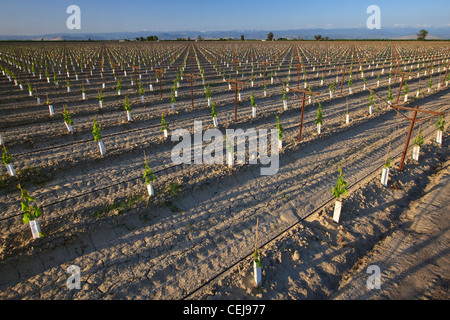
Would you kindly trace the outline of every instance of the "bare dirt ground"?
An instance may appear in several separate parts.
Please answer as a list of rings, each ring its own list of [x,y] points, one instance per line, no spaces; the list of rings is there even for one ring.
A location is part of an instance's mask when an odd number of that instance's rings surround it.
[[[298,143],[299,99],[291,99],[287,110],[283,109],[279,84],[270,85],[268,97],[263,97],[260,78],[257,87],[243,91],[244,101],[239,103],[239,121],[234,124],[234,97],[225,82],[215,88],[220,129],[224,133],[227,128],[266,129],[275,128],[275,115],[279,115],[285,129],[278,173],[271,176],[260,176],[261,165],[236,165],[230,168],[225,165],[186,165],[175,169],[171,167],[170,152],[174,143],[163,138],[159,126],[161,112],[165,112],[172,128],[187,128],[192,132],[193,120],[203,120],[203,131],[212,127],[210,109],[206,107],[202,85],[197,84],[196,108],[191,110],[189,85],[184,81],[175,112],[171,112],[167,99],[160,100],[151,94],[143,105],[138,96],[132,99],[134,121],[127,124],[122,107],[123,98],[114,95],[112,80],[107,85],[111,92],[103,110],[98,110],[95,90],[90,91],[87,102],[61,91],[53,97],[56,110],[60,111],[65,100],[73,112],[75,135],[68,134],[60,118],[48,120],[46,106],[38,109],[4,78],[0,84],[8,99],[3,100],[2,108],[13,114],[14,99],[23,99],[14,118],[1,120],[6,132],[5,137],[21,182],[45,208],[40,227],[47,237],[32,240],[28,226],[21,223],[16,185],[18,181],[3,175],[0,193],[1,225],[0,299],[153,299],[325,299],[448,298],[447,251],[448,237],[446,219],[448,198],[436,197],[438,190],[448,195],[449,136],[445,132],[442,147],[433,142],[436,132],[434,121],[415,126],[413,138],[421,128],[425,137],[419,162],[413,161],[409,150],[403,172],[397,171],[409,124],[379,99],[373,114],[368,113],[368,91],[362,89],[362,80],[357,81],[352,96],[345,89],[342,97],[329,98],[327,87],[320,87],[318,77],[311,82],[321,94],[312,104],[307,103],[302,141]],[[423,109],[448,112],[449,90],[447,86],[426,94],[419,80],[410,79],[411,93],[421,87],[421,96],[410,100],[405,106],[419,105]],[[339,224],[332,222],[333,203],[330,190],[337,180],[337,165],[341,165],[350,187]],[[263,281],[260,287],[254,286],[250,253],[254,250],[257,220],[263,267]],[[149,198],[142,180],[144,153],[159,179],[155,182],[156,197]],[[102,125],[107,156],[101,158],[91,134],[94,114]],[[367,266],[377,264],[381,271],[381,289],[366,292]],[[380,186],[380,174],[388,149],[394,160],[388,187]],[[80,267],[81,289],[69,290],[67,268],[72,265]],[[324,123],[321,135],[317,134],[314,121],[319,100],[323,109]],[[369,77],[368,84],[385,98],[388,90],[386,78],[377,88],[375,77]],[[254,90],[258,105],[257,118],[252,120],[249,97]],[[222,80],[210,69],[209,79]],[[344,123],[347,109],[351,118],[350,124]],[[278,75],[287,76],[285,64]],[[193,47],[187,47],[187,55],[194,55]],[[408,291],[405,286],[414,287],[419,291]],[[335,79],[335,75],[328,75],[328,81]]]
[[[448,150],[437,149],[431,142],[426,148],[429,152],[420,166],[412,164],[403,172],[393,174],[390,188],[381,187],[378,176],[371,179],[366,186],[354,191],[345,202],[342,220],[337,224],[332,219],[333,204],[309,217],[292,230],[272,242],[263,251],[262,285],[258,288],[254,285],[252,260],[247,260],[237,265],[235,269],[191,298],[216,300],[229,299],[257,299],[296,300],[311,299],[330,300],[446,300],[450,299],[449,286],[449,257],[448,250],[449,238],[450,164]],[[368,287],[367,282],[372,273],[367,267],[374,265],[380,267],[380,288]]]

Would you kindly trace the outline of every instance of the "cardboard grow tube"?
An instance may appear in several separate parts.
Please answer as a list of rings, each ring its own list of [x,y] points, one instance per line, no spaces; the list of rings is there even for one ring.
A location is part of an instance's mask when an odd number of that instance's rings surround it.
[[[381,179],[381,184],[386,187],[387,187],[387,185],[389,177],[389,169],[388,167],[384,167],[382,170]]]
[[[73,133],[73,128],[70,123],[65,122],[65,124],[67,128],[67,130],[71,133]]]
[[[413,148],[413,152],[412,156],[413,160],[418,161],[419,158],[420,146],[416,145],[415,144]]]
[[[342,202],[341,200],[336,200],[333,214],[333,220],[337,223],[339,223],[340,215],[341,214]]]
[[[15,170],[14,169],[12,165],[12,163],[10,163],[6,165],[6,167],[7,171],[10,176],[16,176]]]
[[[40,232],[41,232],[39,224],[37,218],[36,219],[29,221],[29,223],[33,238],[34,239],[40,238]]]
[[[261,267],[260,268],[254,260],[253,264],[253,268],[255,284],[258,286],[261,285],[262,276]]]
[[[229,167],[232,167],[233,165],[234,160],[233,153],[227,150],[226,155],[226,161]]]
[[[442,141],[443,131],[439,130],[437,132],[436,141],[438,144],[442,144]]]
[[[99,142],[98,140],[98,144],[101,155],[103,156],[107,153],[106,152],[103,141],[101,139]]]
[[[154,190],[154,189],[151,182],[150,181],[148,185],[147,183],[147,188],[149,196],[153,196],[155,195]]]

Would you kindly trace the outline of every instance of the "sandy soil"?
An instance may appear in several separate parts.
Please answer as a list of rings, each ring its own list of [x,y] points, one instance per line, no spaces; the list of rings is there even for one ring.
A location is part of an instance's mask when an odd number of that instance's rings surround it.
[[[60,118],[49,120],[45,106],[38,111],[29,98],[10,113],[21,115],[10,120],[0,119],[6,131],[5,140],[13,157],[19,180],[38,200],[45,210],[40,225],[47,237],[31,240],[29,226],[20,223],[16,180],[3,175],[0,193],[1,229],[0,299],[355,299],[372,297],[363,291],[351,291],[367,274],[359,275],[373,262],[386,261],[385,256],[371,259],[384,246],[419,254],[415,247],[439,251],[433,263],[441,265],[448,256],[441,246],[431,246],[431,241],[446,244],[445,224],[434,222],[449,199],[434,203],[436,216],[417,225],[413,223],[422,212],[405,210],[416,201],[425,206],[434,191],[447,184],[444,175],[448,167],[448,134],[444,134],[444,145],[440,147],[433,142],[436,130],[433,122],[415,127],[414,136],[421,128],[426,136],[419,163],[413,162],[409,151],[405,168],[400,174],[397,168],[409,124],[379,100],[372,116],[368,114],[368,91],[362,90],[362,81],[356,82],[353,94],[330,99],[327,87],[321,87],[315,72],[310,71],[314,88],[322,93],[311,104],[307,103],[302,141],[298,143],[299,101],[291,98],[288,110],[283,110],[279,84],[270,85],[267,98],[262,95],[262,78],[253,89],[246,88],[239,106],[239,121],[234,124],[234,97],[225,82],[214,88],[220,128],[265,129],[275,127],[275,115],[279,115],[285,129],[278,173],[272,176],[260,176],[260,165],[213,166],[193,165],[171,167],[170,153],[174,143],[163,138],[159,130],[160,114],[165,111],[171,127],[192,129],[194,119],[204,121],[204,131],[213,126],[200,83],[196,87],[196,109],[191,111],[190,90],[185,80],[175,112],[171,112],[168,100],[150,94],[143,105],[135,95],[132,100],[134,121],[126,124],[122,98],[115,95],[111,78],[105,110],[98,110],[95,90],[90,91],[88,102],[62,92],[55,93],[55,108],[60,111],[66,101],[73,112],[75,135],[68,134]],[[351,188],[338,225],[331,219],[333,203],[330,190],[336,181],[338,163],[342,167]],[[448,112],[449,89],[445,87],[422,94],[405,105],[411,106],[417,103],[424,109]],[[380,264],[382,287],[375,299],[405,297],[405,291],[395,293],[390,284],[404,281],[393,277],[396,260],[392,258],[392,263]],[[250,255],[254,249],[257,220],[263,263],[263,284],[258,289],[253,285]],[[144,151],[158,178],[155,184],[156,196],[148,199],[142,179]],[[420,252],[421,257],[406,256],[399,269],[412,276],[424,268],[407,265],[422,257],[428,270],[434,252]],[[91,133],[94,114],[102,125],[107,156],[101,158]],[[419,298],[440,298],[447,290],[448,280],[442,272],[438,277],[421,277],[435,280],[437,289],[413,296]],[[382,187],[378,178],[388,150],[394,159],[389,188]],[[24,98],[22,94],[2,77],[0,84],[7,96],[2,107],[17,106],[11,101]],[[67,267],[77,265],[81,273],[81,290],[67,289]],[[324,112],[324,124],[321,135],[317,134],[314,121],[319,100]],[[412,234],[420,235],[413,249],[394,245]],[[253,90],[257,98],[257,119],[252,119],[249,98]],[[376,89],[381,96],[387,97],[387,81],[384,77],[381,87]],[[412,79],[409,83],[412,93],[424,84]],[[208,79],[222,80],[208,65]],[[352,122],[345,124],[345,112],[349,110]],[[368,82],[375,89],[376,77],[369,77]],[[286,77],[286,62],[278,75]],[[191,46],[182,53],[195,54]],[[336,75],[328,75],[327,82],[334,81]],[[390,252],[388,257],[396,257],[399,252]],[[430,228],[436,223],[443,229]],[[130,86],[123,92],[134,92]],[[26,123],[27,130],[19,129]],[[90,83],[98,83],[98,77]]]
[[[395,172],[391,178],[391,185],[388,189],[381,185],[378,176],[371,179],[364,187],[354,191],[345,201],[343,215],[339,224],[332,220],[333,204],[309,217],[287,233],[268,244],[262,252],[263,269],[261,286],[255,287],[252,260],[248,259],[239,264],[225,276],[206,287],[190,298],[220,300],[226,299],[287,300],[319,299],[358,300],[448,300],[450,296],[449,290],[448,263],[449,224],[448,219],[450,164],[448,150],[438,150],[430,143],[427,147],[427,159],[422,159],[421,165],[414,164],[402,172]],[[368,287],[367,282],[372,273],[368,268],[375,265],[381,270],[379,288]]]

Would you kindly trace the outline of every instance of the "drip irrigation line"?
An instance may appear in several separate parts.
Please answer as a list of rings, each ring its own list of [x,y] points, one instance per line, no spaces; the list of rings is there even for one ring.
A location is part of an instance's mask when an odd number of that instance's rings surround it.
[[[316,208],[305,216],[298,220],[294,223],[275,235],[269,238],[269,239],[259,246],[259,250],[263,248],[274,241],[281,236],[294,228],[306,219],[316,213],[323,209],[327,206],[333,203],[335,199],[334,197],[330,197],[323,202],[318,208]],[[245,255],[222,270],[204,282],[199,286],[182,297],[181,300],[185,300],[219,277],[233,268],[243,261],[252,257],[253,251]],[[352,189],[365,180],[369,179],[371,177],[382,168],[384,167],[384,164],[378,166],[372,170],[367,174],[351,184],[350,183],[347,187],[348,190]],[[391,158],[396,158],[402,156],[402,151],[401,151]],[[423,138],[427,138],[431,136],[434,132],[431,132]],[[198,266],[196,265],[190,269]],[[173,279],[169,280],[172,281]]]
[[[94,140],[95,139],[92,138],[88,139],[80,140],[60,145],[44,148],[37,150],[25,152],[14,154],[14,157],[18,157],[45,151],[53,150],[70,146],[78,144],[86,143],[94,141]],[[109,134],[104,136],[104,138],[135,132],[136,132],[150,128],[150,129],[155,128],[159,126],[159,124],[154,124],[143,128],[139,128],[131,129],[115,133]],[[190,118],[191,120],[200,119],[198,118],[203,118],[206,116],[197,116],[199,117]],[[276,77],[281,84],[285,87],[286,87],[283,83],[279,78],[277,75]],[[300,97],[293,92],[292,92],[295,96]],[[326,89],[325,91],[322,91],[322,93],[326,93]],[[207,108],[206,106],[205,111]],[[232,108],[231,106],[230,109]],[[53,120],[48,120],[51,121]]]
[[[47,204],[41,206],[41,208],[45,208],[54,205],[67,201],[84,196],[89,194],[107,189],[123,184],[138,180],[141,178],[139,177],[134,177],[129,179],[117,182],[107,186],[100,188],[92,190],[86,192],[71,196],[67,198],[63,199]],[[153,173],[159,173],[185,165],[184,163],[180,164],[175,164],[158,170]],[[20,214],[16,214],[6,217],[0,218],[0,221],[2,221],[22,215]],[[195,158],[195,155],[191,155],[191,163],[193,163],[193,159]],[[86,141],[92,141],[95,139],[90,139]],[[224,150],[226,154],[226,147],[222,149]],[[70,143],[72,144],[67,144],[69,145],[74,144],[76,143]],[[138,129],[134,129],[132,130],[136,130]],[[57,147],[52,147],[55,148]]]

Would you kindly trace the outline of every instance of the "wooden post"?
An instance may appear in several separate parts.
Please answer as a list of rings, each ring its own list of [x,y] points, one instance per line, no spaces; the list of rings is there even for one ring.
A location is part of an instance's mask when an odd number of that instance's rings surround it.
[[[394,109],[399,110],[404,110],[413,111],[413,118],[409,118],[402,114],[404,118],[412,122],[409,129],[407,138],[402,155],[399,166],[399,171],[402,171],[404,164],[404,159],[405,159],[410,140],[414,126],[415,122],[420,121],[424,121],[424,119],[421,120],[417,119],[417,114],[418,112],[426,114],[429,114],[433,116],[443,116],[446,114],[445,113],[428,110],[419,110],[419,107],[417,106],[413,108],[402,106],[396,105],[392,105],[388,104],[388,106]],[[373,92],[373,90],[369,88],[370,92],[375,94],[376,95],[381,99],[385,101],[385,100],[380,97],[379,96],[376,92]]]
[[[244,85],[244,82],[242,82],[235,80],[229,80],[227,81],[235,84],[235,122],[237,122],[237,92],[238,84]]]
[[[403,71],[402,74],[401,80],[399,88],[399,90],[396,101],[395,105],[397,106],[399,101],[399,96],[400,98],[401,91],[404,81],[405,75],[405,71]],[[409,71],[408,74],[410,74]]]
[[[162,74],[165,72],[162,70],[158,69],[154,69],[157,74],[158,79],[160,86],[160,99],[162,99],[162,83],[161,85]]]
[[[399,171],[402,171],[404,163],[404,160],[406,156],[407,151],[412,133],[416,118],[417,114],[418,106],[416,106],[415,109],[411,123],[408,133],[407,139],[405,144],[404,149],[400,162],[399,167]]]
[[[113,63],[114,69],[114,76],[115,78],[119,75],[117,75],[117,70],[118,64],[117,63]]]
[[[263,62],[259,62],[264,65],[263,81],[263,86],[265,86],[266,73],[267,65],[270,62],[266,61],[261,61]]]
[[[343,90],[343,86],[345,75],[346,68],[342,67],[338,67],[337,70],[342,70],[342,76],[341,85],[341,89],[340,96],[342,96]]]
[[[397,68],[395,72],[396,76],[395,75],[394,83],[396,83],[398,77],[398,73],[401,72],[399,70],[400,66],[397,61]],[[402,76],[403,78],[403,75]]]
[[[193,78],[196,78],[197,76],[198,75],[190,74],[183,74],[188,77],[189,77],[191,86],[191,95],[192,109],[194,109],[193,91]]]
[[[324,67],[322,74],[323,79],[324,78],[326,73],[327,65],[327,61],[328,63],[327,58],[325,58]]]
[[[297,89],[300,89],[299,85],[300,81],[300,73],[301,69],[305,67],[305,65],[301,64],[294,64],[293,67],[294,65],[297,69],[297,73],[298,77],[297,82]]]
[[[289,89],[295,92],[303,93],[301,111],[301,119],[299,129],[299,134],[298,139],[299,143],[301,141],[302,133],[303,121],[304,115],[304,111],[306,96],[306,94],[319,95],[321,94],[317,92],[311,92],[306,90],[296,89]]]
[[[138,94],[139,92],[139,87],[138,80],[137,69],[139,69],[139,66],[132,66],[132,68],[134,71],[135,77],[135,81]]]

